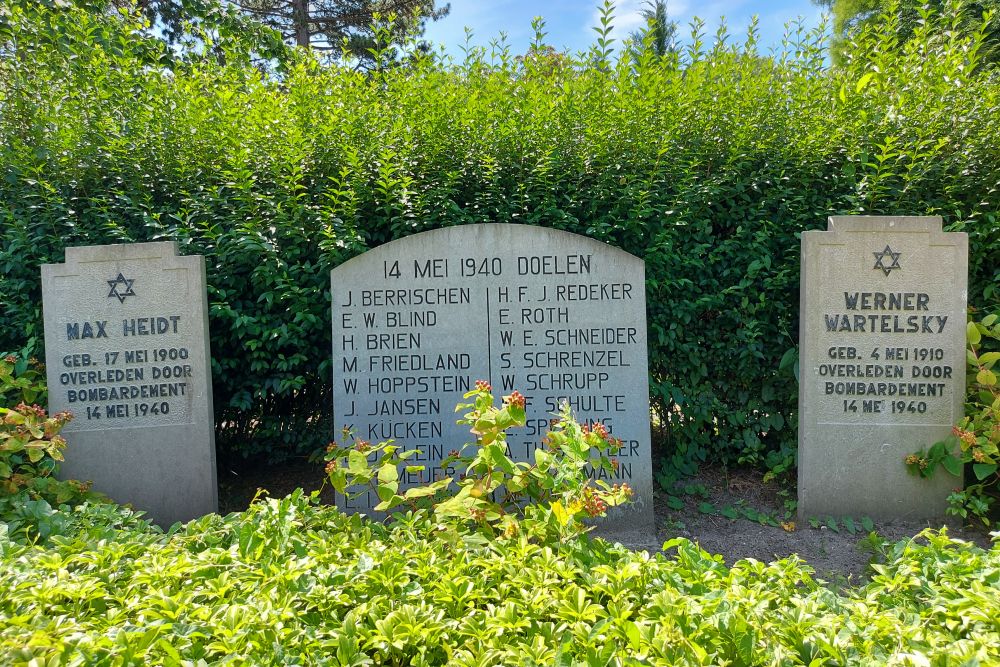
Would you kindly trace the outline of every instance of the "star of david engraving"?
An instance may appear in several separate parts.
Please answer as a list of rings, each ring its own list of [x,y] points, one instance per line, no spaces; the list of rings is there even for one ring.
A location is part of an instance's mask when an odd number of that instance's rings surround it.
[[[889,245],[886,245],[885,249],[880,252],[873,253],[876,259],[873,269],[879,269],[883,271],[887,277],[893,269],[901,269],[899,262],[901,252],[893,252]],[[892,263],[886,267],[885,260],[891,259]]]
[[[132,288],[135,279],[126,279],[120,271],[116,279],[106,281],[110,287],[108,298],[114,297],[118,298],[121,303],[124,303],[126,297],[136,295]],[[123,286],[124,292],[120,291]]]

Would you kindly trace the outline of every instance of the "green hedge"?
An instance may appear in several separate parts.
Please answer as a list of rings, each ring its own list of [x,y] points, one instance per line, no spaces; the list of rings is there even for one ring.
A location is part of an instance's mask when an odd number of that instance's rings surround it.
[[[838,594],[813,578],[810,568],[793,557],[770,564],[745,559],[731,567],[682,538],[670,542],[671,556],[638,553],[594,539],[544,545],[516,539],[476,544],[468,533],[449,533],[425,518],[406,517],[392,528],[307,503],[300,491],[288,498],[257,503],[243,514],[210,515],[161,535],[115,506],[84,507],[63,515],[65,534],[40,547],[0,539],[0,661],[6,665],[444,665],[994,665],[1000,640],[1000,544],[987,551],[934,532],[886,548],[886,563],[875,567],[870,584]]]
[[[900,51],[888,20],[853,43],[838,70],[827,67],[821,31],[793,31],[783,54],[759,55],[752,32],[746,43],[723,35],[708,47],[700,35],[680,59],[613,59],[598,45],[583,58],[554,55],[539,43],[523,58],[501,47],[471,50],[463,62],[420,61],[369,75],[287,54],[273,70],[254,60],[262,42],[229,31],[207,32],[178,53],[166,48],[130,17],[14,0],[0,18],[0,349],[40,348],[40,263],[62,261],[65,246],[175,238],[185,253],[207,255],[218,440],[224,453],[275,458],[311,451],[330,438],[330,348],[328,270],[370,247],[429,228],[483,222],[523,222],[581,233],[625,249],[647,260],[651,393],[676,467],[704,460],[786,461],[795,447],[795,380],[778,366],[797,339],[799,232],[824,227],[828,214],[936,214],[971,236],[971,303],[982,303],[1000,277],[997,185],[1000,180],[1000,98],[995,72],[976,66],[974,48],[930,22]]]

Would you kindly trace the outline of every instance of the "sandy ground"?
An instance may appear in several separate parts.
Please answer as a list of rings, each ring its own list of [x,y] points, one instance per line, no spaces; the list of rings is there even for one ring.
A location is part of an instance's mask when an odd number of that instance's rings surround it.
[[[794,498],[794,491],[776,482],[765,483],[760,471],[729,471],[710,469],[693,478],[679,482],[680,487],[693,487],[701,493],[674,495],[685,503],[683,510],[667,507],[667,494],[658,491],[656,499],[658,538],[665,540],[679,535],[698,543],[705,551],[723,555],[729,565],[746,557],[768,562],[796,554],[814,569],[818,577],[838,585],[862,584],[870,574],[869,565],[877,556],[866,528],[861,525],[861,517],[854,517],[853,533],[841,518],[832,528],[823,521],[814,527],[810,521],[804,525],[796,520],[794,509],[785,504],[787,499]],[[913,537],[928,527],[940,528],[942,524],[899,522],[874,522],[872,528],[878,539],[893,542]],[[950,536],[989,548],[991,541],[987,531],[973,528],[964,528],[956,521],[947,525]],[[779,525],[770,525],[740,516],[736,521],[721,515],[705,513],[698,507],[707,502],[717,510],[740,511],[740,507],[774,518]]]

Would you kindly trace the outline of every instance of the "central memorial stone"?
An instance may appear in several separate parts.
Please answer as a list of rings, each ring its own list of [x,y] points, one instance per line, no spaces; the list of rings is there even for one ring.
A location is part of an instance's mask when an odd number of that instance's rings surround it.
[[[567,401],[579,421],[601,421],[623,444],[616,456],[621,464],[612,483],[628,482],[637,493],[632,507],[614,508],[602,527],[609,532],[651,532],[653,528],[644,269],[641,259],[592,239],[557,230],[516,224],[487,224],[452,227],[426,232],[385,244],[332,270],[334,415],[336,427],[350,427],[356,438],[375,442],[393,439],[406,449],[421,449],[423,472],[403,474],[401,489],[460,473],[440,466],[449,451],[473,440],[467,425],[457,425],[454,409],[479,378],[491,382],[496,397],[517,390],[527,397],[527,427],[507,432],[512,458],[529,461],[561,404]],[[372,494],[339,505],[349,511],[371,512],[379,500]]]

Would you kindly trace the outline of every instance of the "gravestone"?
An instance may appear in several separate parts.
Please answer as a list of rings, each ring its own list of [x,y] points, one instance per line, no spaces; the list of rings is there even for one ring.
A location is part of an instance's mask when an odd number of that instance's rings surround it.
[[[508,444],[513,458],[529,461],[563,400],[568,402],[579,421],[602,421],[622,443],[616,477],[604,479],[610,484],[626,482],[636,490],[635,504],[613,510],[603,528],[620,533],[647,533],[653,530],[646,331],[644,262],[630,254],[585,237],[561,231],[517,224],[487,224],[452,227],[421,233],[380,246],[332,270],[334,410],[336,427],[349,426],[357,438],[374,442],[395,439],[402,447],[422,450],[423,472],[403,475],[401,489],[455,474],[439,465],[449,452],[472,440],[468,425],[457,425],[454,409],[479,378],[491,382],[496,397],[518,390],[527,397],[527,426],[508,431]],[[347,511],[370,512],[379,499],[373,495],[339,503]]]
[[[50,412],[69,410],[76,416],[62,431],[68,442],[61,477],[94,481],[94,489],[143,511],[163,526],[218,511],[204,257],[178,256],[175,242],[66,248],[66,263],[41,266],[47,374]]]
[[[966,356],[965,351],[968,239],[965,233],[943,233],[940,217],[849,217],[830,217],[827,231],[804,231],[801,242],[798,510],[801,519],[823,516],[922,519],[943,517],[949,493],[963,482],[940,468],[930,480],[908,474],[903,458],[946,437],[963,414]]]

